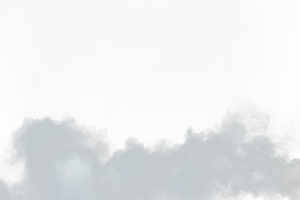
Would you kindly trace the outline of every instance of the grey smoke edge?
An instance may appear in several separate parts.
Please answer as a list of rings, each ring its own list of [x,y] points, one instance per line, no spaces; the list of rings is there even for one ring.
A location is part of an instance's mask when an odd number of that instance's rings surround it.
[[[267,129],[269,118],[264,115],[252,115],[255,119],[250,128],[243,116],[237,113],[227,115],[217,131],[212,131],[206,135],[189,132],[186,137],[186,141],[182,144],[167,148],[161,142],[155,150],[151,150],[134,140],[128,141],[126,149],[115,153],[105,162],[101,161],[99,157],[107,156],[108,148],[105,142],[98,142],[98,148],[91,148],[86,141],[89,137],[86,131],[77,127],[75,122],[71,120],[56,122],[50,119],[37,120],[26,123],[15,135],[15,146],[17,152],[16,158],[25,160],[26,175],[20,186],[23,190],[15,196],[16,189],[10,190],[0,182],[0,199],[41,200],[92,200],[96,199],[115,200],[158,200],[162,199],[171,200],[213,199],[216,195],[220,195],[226,199],[230,197],[237,197],[242,194],[249,193],[255,196],[261,195],[272,198],[279,195],[293,199],[299,199],[300,177],[300,160],[296,159],[289,162],[287,158],[276,154],[276,144],[269,138],[265,136],[255,136],[250,140],[246,140],[250,130]]]

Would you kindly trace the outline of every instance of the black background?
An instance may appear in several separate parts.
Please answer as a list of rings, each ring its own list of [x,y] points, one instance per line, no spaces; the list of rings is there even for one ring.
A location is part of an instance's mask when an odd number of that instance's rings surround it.
[[[300,119],[300,108],[299,103],[296,37],[294,31],[297,23],[293,7],[288,1],[279,0],[271,1],[220,1],[216,0],[204,1],[163,0],[127,1],[64,0],[60,1],[27,1],[1,0],[1,46],[4,51],[1,55],[2,108],[1,141],[1,151],[5,159],[5,151],[10,143],[10,133],[21,125],[24,116],[42,118],[47,115],[59,120],[66,116],[72,116],[81,123],[98,129],[106,128],[114,149],[121,148],[125,139],[130,136],[135,136],[147,145],[151,145],[160,138],[168,138],[174,142],[183,142],[185,129],[192,125],[197,132],[212,127],[222,119],[228,109],[241,99],[257,105],[271,116],[275,134],[281,134],[287,131],[293,126],[298,130]],[[295,149],[291,154],[300,156]]]

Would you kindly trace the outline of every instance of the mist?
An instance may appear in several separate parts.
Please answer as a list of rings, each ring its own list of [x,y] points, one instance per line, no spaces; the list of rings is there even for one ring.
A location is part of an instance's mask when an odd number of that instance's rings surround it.
[[[180,144],[170,145],[167,140],[160,141],[153,147],[148,147],[134,138],[129,138],[126,143],[126,147],[110,154],[109,144],[102,133],[96,134],[80,125],[73,119],[57,121],[50,118],[25,120],[22,126],[13,133],[13,142],[14,152],[11,157],[13,163],[23,162],[24,168],[24,173],[20,182],[10,185],[0,179],[0,199],[11,200],[87,200],[105,199],[110,200],[158,200],[229,199],[242,198],[246,195],[268,199],[299,199],[300,179],[300,159],[290,159],[286,154],[278,152],[280,145],[267,134],[271,117],[267,114],[256,110],[249,112],[228,112],[221,123],[200,133],[196,133],[191,129],[187,131],[185,141]]]

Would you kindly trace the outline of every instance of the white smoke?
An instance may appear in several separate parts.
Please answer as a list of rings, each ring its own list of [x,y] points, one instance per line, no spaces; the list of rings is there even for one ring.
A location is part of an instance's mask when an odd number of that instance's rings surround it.
[[[166,141],[157,144],[155,149],[151,149],[133,139],[128,140],[125,149],[116,152],[108,158],[108,144],[103,140],[91,141],[92,134],[76,125],[75,120],[67,120],[56,122],[49,118],[41,120],[32,120],[24,124],[14,135],[15,160],[24,160],[25,174],[23,180],[18,184],[9,188],[4,182],[0,182],[0,199],[15,200],[79,200],[83,199],[130,200],[182,200],[205,199],[210,200],[217,198],[230,199],[248,195],[273,199],[279,197],[291,199],[298,199],[300,186],[300,159],[294,159],[290,161],[287,157],[277,153],[278,144],[265,134],[268,129],[270,117],[262,112],[244,109],[227,114],[220,126],[204,133],[195,133],[190,130],[186,135],[186,139],[183,144],[166,147]]]

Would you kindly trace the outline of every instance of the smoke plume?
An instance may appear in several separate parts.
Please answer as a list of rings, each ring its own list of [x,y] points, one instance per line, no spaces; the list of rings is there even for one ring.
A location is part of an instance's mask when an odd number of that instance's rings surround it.
[[[255,197],[261,196],[272,199],[279,197],[291,199],[299,199],[300,179],[300,159],[289,160],[286,156],[277,153],[278,145],[269,137],[262,133],[267,130],[270,119],[266,114],[255,112],[245,115],[239,111],[227,115],[221,124],[212,130],[201,133],[187,132],[185,143],[169,146],[166,141],[159,142],[155,148],[149,148],[134,139],[128,139],[125,150],[119,150],[108,157],[109,149],[107,143],[101,138],[97,140],[92,139],[92,133],[76,124],[74,120],[55,121],[49,118],[26,121],[21,128],[14,133],[14,143],[15,153],[12,159],[24,162],[25,172],[23,180],[19,183],[12,186],[7,186],[4,181],[0,181],[0,199],[15,200],[97,200],[101,199],[110,200],[173,200],[216,199],[227,199],[238,198],[245,194],[249,194]]]

